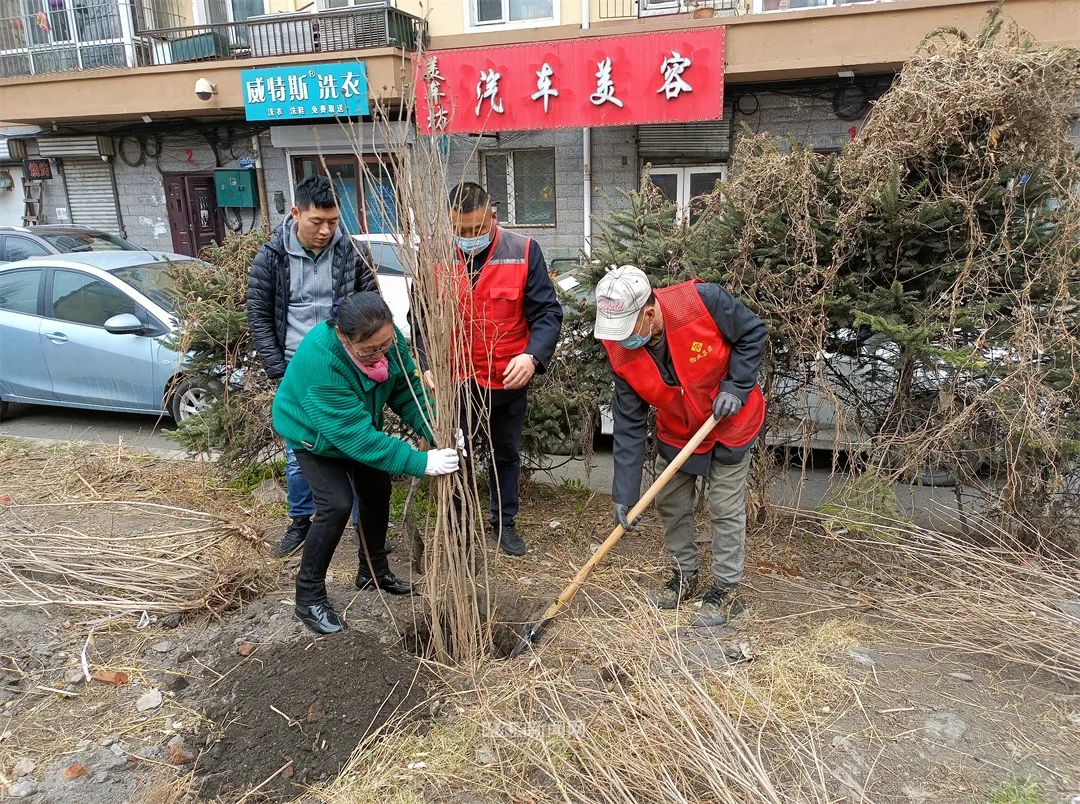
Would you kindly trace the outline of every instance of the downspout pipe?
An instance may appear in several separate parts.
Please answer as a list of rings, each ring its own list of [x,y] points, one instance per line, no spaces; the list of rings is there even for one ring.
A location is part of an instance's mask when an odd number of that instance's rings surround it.
[[[592,146],[591,128],[585,127],[583,131],[583,251],[586,259],[591,258],[592,222]],[[581,28],[587,31],[590,27],[591,0],[581,0]]]

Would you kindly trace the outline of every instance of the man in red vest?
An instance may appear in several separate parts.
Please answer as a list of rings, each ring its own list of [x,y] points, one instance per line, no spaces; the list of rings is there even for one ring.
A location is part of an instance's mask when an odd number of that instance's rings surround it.
[[[498,227],[490,195],[478,185],[469,181],[454,188],[449,195],[450,215],[455,234],[457,262],[448,273],[458,285],[460,316],[467,330],[470,348],[463,371],[464,392],[472,394],[474,420],[463,423],[463,430],[474,440],[485,430],[490,441],[493,469],[490,496],[490,531],[504,552],[519,557],[528,549],[514,522],[519,508],[520,443],[526,415],[528,386],[534,374],[544,372],[555,351],[563,316],[541,249],[533,239]],[[469,447],[467,455],[477,454]]]
[[[656,498],[656,506],[664,525],[666,546],[676,565],[667,587],[650,597],[659,608],[677,608],[692,597],[697,586],[698,560],[694,522],[694,494],[697,476],[708,477],[712,546],[712,581],[692,622],[698,626],[721,626],[742,609],[733,592],[743,576],[746,525],[745,490],[752,445],[764,422],[765,403],[756,378],[769,339],[765,324],[742,303],[718,285],[693,281],[654,290],[644,272],[631,265],[609,270],[596,288],[597,312],[594,335],[604,343],[614,372],[614,478],[612,495],[616,522],[629,530],[634,524],[627,521],[628,511],[640,496],[649,407],[655,407],[658,447],[657,472],[661,472],[712,414],[721,421]]]

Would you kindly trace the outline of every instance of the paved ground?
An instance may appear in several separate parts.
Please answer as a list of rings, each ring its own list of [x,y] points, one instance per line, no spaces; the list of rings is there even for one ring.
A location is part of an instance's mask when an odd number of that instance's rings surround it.
[[[97,412],[41,406],[18,406],[12,408],[10,418],[0,425],[0,436],[48,441],[68,441],[115,446],[121,445],[130,450],[144,450],[167,457],[182,457],[183,453],[163,433],[172,426],[171,420],[147,416]],[[901,504],[917,523],[949,528],[955,525],[957,505],[953,489],[898,485],[896,491]],[[537,473],[538,479],[555,484],[567,481],[578,481],[601,493],[610,493],[613,468],[610,447],[602,444],[594,456],[590,467],[580,460],[571,461],[554,455],[550,459],[551,469]],[[812,469],[803,481],[798,470],[792,468],[774,489],[774,499],[785,504],[813,507],[826,499],[835,482],[826,469]],[[977,507],[977,501],[967,499],[964,503],[966,511]]]
[[[171,419],[160,419],[147,415],[109,413],[45,406],[12,405],[9,418],[0,424],[0,436],[56,441],[72,441],[113,446],[122,445],[128,449],[173,453],[177,451],[177,445],[167,440],[162,432],[173,427]]]

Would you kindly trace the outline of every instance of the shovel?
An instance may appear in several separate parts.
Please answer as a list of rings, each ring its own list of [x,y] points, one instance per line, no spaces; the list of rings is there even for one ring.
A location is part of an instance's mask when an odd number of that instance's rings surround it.
[[[553,618],[571,601],[595,567],[618,542],[627,531],[618,524],[608,537],[543,614],[539,620],[525,626],[519,635],[519,640],[510,653],[510,658],[515,658],[534,645],[539,636]],[[627,521],[631,523],[645,510],[707,436],[718,424],[718,418],[710,417],[656,479],[627,515]]]

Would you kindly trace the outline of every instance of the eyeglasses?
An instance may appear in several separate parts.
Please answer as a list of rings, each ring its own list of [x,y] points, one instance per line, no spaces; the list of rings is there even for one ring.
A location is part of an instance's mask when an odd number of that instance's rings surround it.
[[[354,356],[360,359],[372,357],[379,355],[384,355],[393,349],[396,343],[391,343],[384,347],[362,353],[353,351]],[[350,349],[353,348],[350,342]]]

